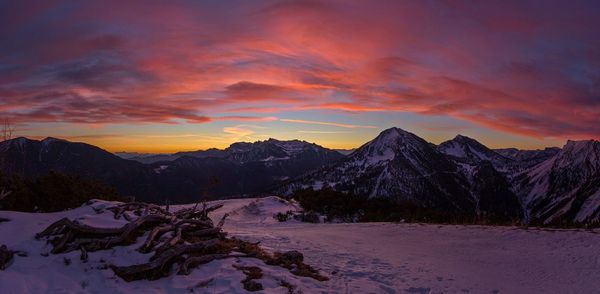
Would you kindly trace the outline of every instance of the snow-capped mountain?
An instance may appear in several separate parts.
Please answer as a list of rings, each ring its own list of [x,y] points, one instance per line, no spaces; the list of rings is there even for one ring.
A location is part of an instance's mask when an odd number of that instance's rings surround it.
[[[514,220],[522,218],[522,210],[518,197],[512,189],[510,181],[503,168],[514,161],[499,154],[470,138],[459,136],[438,146],[434,145],[411,133],[398,128],[392,128],[384,131],[378,136],[338,162],[301,178],[291,181],[280,187],[275,191],[289,194],[298,189],[308,188],[319,189],[329,187],[335,190],[349,192],[374,198],[381,197],[395,200],[399,202],[407,202],[421,206],[465,215],[484,216],[488,219]]]
[[[528,213],[528,220],[546,223],[567,223],[574,222],[585,223],[600,221],[600,142],[593,140],[585,141],[568,141],[564,147],[553,157],[535,166],[517,178],[517,187],[523,203]]]
[[[349,191],[356,194],[367,195],[372,198],[383,197],[415,203],[425,206],[439,207],[462,212],[473,211],[475,204],[468,189],[466,180],[458,170],[456,165],[435,149],[433,145],[413,134],[398,128],[392,128],[384,131],[373,140],[362,146],[345,158],[336,163],[288,185],[285,189],[289,191],[300,188],[309,187],[316,189],[328,186],[341,191]]]
[[[458,135],[451,140],[446,141],[437,146],[437,150],[444,154],[457,165],[464,176],[468,180],[471,193],[476,202],[476,213],[489,215],[490,213],[494,214],[493,218],[508,219],[516,219],[522,217],[522,210],[517,196],[511,188],[510,181],[510,173],[516,161],[503,156],[487,147],[474,139],[462,135]]]
[[[440,152],[452,157],[456,160],[471,164],[478,164],[484,161],[490,161],[497,169],[504,169],[512,160],[492,150],[475,140],[465,136],[457,135],[454,139],[441,143],[437,148]]]

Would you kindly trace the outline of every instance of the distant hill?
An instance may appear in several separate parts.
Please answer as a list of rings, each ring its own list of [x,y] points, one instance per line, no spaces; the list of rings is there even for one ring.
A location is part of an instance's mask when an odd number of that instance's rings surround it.
[[[0,143],[0,171],[9,174],[16,174],[26,177],[37,177],[53,171],[95,179],[116,188],[119,193],[128,196],[134,196],[141,200],[161,203],[168,199],[173,202],[189,202],[204,198],[225,198],[261,192],[272,185],[307,172],[344,157],[337,152],[303,141],[281,141],[273,139],[251,143],[236,143],[224,150],[211,149],[206,151],[180,153],[150,164],[144,164],[135,160],[127,160],[92,145],[51,138],[41,140],[33,140],[21,137]]]
[[[123,159],[113,154],[95,146],[83,143],[76,143],[50,137],[40,141],[21,137],[0,143],[0,171],[9,174],[14,173],[29,178],[44,175],[51,171],[56,171],[67,174],[80,176],[98,180],[115,188],[119,193],[129,196],[136,196],[148,201],[159,201],[161,196],[158,192],[158,183],[157,174],[149,167],[138,162]]]

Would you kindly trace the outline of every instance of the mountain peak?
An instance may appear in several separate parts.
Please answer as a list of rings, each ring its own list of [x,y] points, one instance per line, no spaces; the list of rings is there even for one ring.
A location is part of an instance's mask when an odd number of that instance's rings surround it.
[[[555,165],[558,167],[571,167],[581,169],[585,167],[595,170],[600,169],[600,142],[595,140],[582,140],[578,141],[568,140],[564,147],[557,155]]]
[[[32,141],[34,140],[21,136],[19,137],[14,138],[4,141],[5,142],[21,142]]]
[[[397,127],[393,127],[386,129],[381,132],[380,135],[390,136],[390,135],[394,136],[410,134],[409,132]]]
[[[474,142],[480,144],[478,141],[470,137],[464,135],[458,134],[451,140],[462,142],[468,142],[472,143]]]
[[[408,149],[423,149],[430,145],[426,141],[411,133],[396,127],[392,127],[381,132],[376,138],[362,146],[357,151],[358,153],[362,153],[368,156],[374,156],[382,160],[390,160],[394,158],[394,154],[404,152]]]
[[[473,163],[479,163],[483,161],[491,161],[496,167],[500,167],[509,161],[509,159],[498,153],[490,149],[476,140],[460,134],[451,139],[442,143],[438,146],[438,151],[457,158],[465,159]]]
[[[572,140],[568,140],[566,144],[565,144],[563,148],[563,152],[575,152],[575,153],[583,151],[589,150],[600,144],[600,142],[595,140],[577,140],[579,141]]]
[[[393,127],[382,131],[372,142],[382,144],[380,143],[391,144],[396,144],[400,142],[405,144],[410,142],[414,143],[415,140],[422,141],[419,137],[409,132],[397,127]],[[409,139],[409,141],[406,140]]]
[[[68,142],[68,141],[63,139],[52,137],[47,137],[40,142],[44,143],[48,144],[46,143],[61,142]]]

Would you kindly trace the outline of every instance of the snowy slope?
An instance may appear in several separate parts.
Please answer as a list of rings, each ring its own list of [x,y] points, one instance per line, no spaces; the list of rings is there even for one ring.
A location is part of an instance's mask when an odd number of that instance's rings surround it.
[[[235,269],[232,265],[249,266],[258,266],[263,269],[264,277],[260,280],[267,293],[287,293],[287,289],[279,285],[282,279],[296,286],[296,290],[309,293],[317,289],[325,289],[326,284],[307,278],[295,276],[281,267],[269,266],[257,259],[246,258],[215,261],[196,269],[188,276],[173,275],[170,277],[154,281],[136,281],[128,283],[114,275],[107,265],[127,265],[146,262],[152,254],[142,254],[136,250],[147,236],[141,236],[136,244],[102,251],[90,252],[88,263],[82,263],[79,259],[79,252],[54,255],[49,253],[51,246],[44,240],[37,240],[33,237],[53,222],[65,217],[96,227],[121,227],[125,220],[115,220],[111,212],[97,214],[92,207],[107,206],[110,202],[98,201],[91,205],[65,212],[45,214],[36,214],[0,211],[0,217],[7,218],[12,221],[0,223],[0,244],[6,244],[10,249],[28,252],[26,257],[17,256],[5,271],[0,271],[1,293],[179,293],[244,293],[241,282],[246,276],[240,271]],[[258,200],[254,205],[249,205],[254,199],[225,201],[227,209],[232,215],[231,222],[258,222],[267,224],[276,222],[272,217],[275,212],[296,209],[294,204],[272,197]],[[251,212],[241,213],[249,207],[258,207],[255,214]],[[212,216],[219,219],[227,211],[223,211]],[[179,206],[174,209],[184,208]],[[70,261],[68,265],[66,259]]]
[[[510,164],[512,160],[488,148],[474,139],[461,135],[457,135],[454,139],[441,143],[437,149],[443,153],[454,158],[461,159],[468,163],[477,164],[486,161],[490,162],[499,170],[505,169],[506,165]]]
[[[32,214],[0,211],[0,217],[11,218],[10,222],[0,223],[0,242],[8,245],[11,249],[28,251],[28,257],[16,257],[6,271],[0,272],[1,293],[244,293],[240,282],[245,276],[231,266],[236,263],[260,266],[265,272],[265,277],[259,281],[265,286],[265,293],[287,293],[287,289],[278,286],[278,279],[285,279],[295,286],[298,293],[405,293],[595,293],[600,287],[600,274],[597,269],[600,265],[600,231],[553,230],[525,230],[514,227],[457,226],[379,223],[347,224],[311,224],[295,222],[278,223],[271,217],[274,213],[297,209],[297,205],[272,197],[261,199],[246,199],[219,201],[226,205],[212,215],[215,219],[227,212],[232,214],[224,229],[234,236],[260,242],[264,247],[273,251],[299,250],[304,253],[306,262],[317,267],[332,279],[324,282],[293,276],[281,268],[268,266],[250,259],[213,261],[196,269],[188,276],[173,276],[155,281],[140,281],[128,283],[114,276],[110,269],[103,269],[101,259],[109,263],[124,264],[143,261],[149,258],[135,251],[136,245],[91,253],[89,263],[80,263],[78,251],[62,255],[41,256],[50,250],[50,246],[34,239],[34,235],[56,219],[67,217],[98,226],[114,227],[121,225],[121,221],[114,220],[111,213],[96,214],[89,205],[66,212],[47,214]],[[71,258],[71,265],[65,265],[64,257]],[[109,204],[98,201],[95,206]]]
[[[517,179],[518,188],[521,194],[523,204],[529,212],[529,219],[538,220],[545,223],[556,222],[587,222],[600,221],[600,142],[593,140],[585,141],[568,141],[561,151],[553,157],[535,166]]]

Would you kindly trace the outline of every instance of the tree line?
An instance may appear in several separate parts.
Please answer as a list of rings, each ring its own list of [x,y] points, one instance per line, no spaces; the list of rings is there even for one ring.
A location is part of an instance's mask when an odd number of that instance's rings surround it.
[[[50,172],[42,176],[34,178],[24,178],[18,175],[14,174],[9,175],[0,173],[0,197],[0,210],[8,210],[30,212],[55,212],[78,207],[92,199],[116,200],[121,201],[125,199],[117,193],[115,189],[93,180],[77,176],[71,176],[56,172]]]

